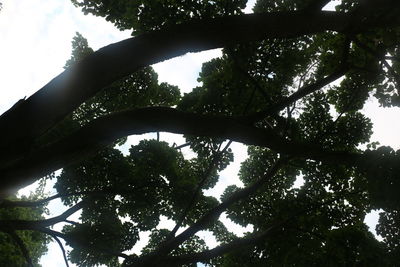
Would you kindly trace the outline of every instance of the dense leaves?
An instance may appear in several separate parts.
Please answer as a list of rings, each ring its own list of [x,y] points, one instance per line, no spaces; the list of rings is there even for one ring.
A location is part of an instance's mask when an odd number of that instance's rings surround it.
[[[114,23],[120,30],[133,29],[133,34],[143,33],[150,30],[159,29],[171,25],[181,23],[190,19],[210,18],[213,17],[240,13],[240,9],[245,7],[246,0],[238,0],[230,1],[226,0],[216,1],[190,0],[191,1],[180,0],[176,1],[172,0],[132,1],[127,0],[121,1],[91,1],[71,0],[75,5],[81,7],[84,13],[91,13],[98,16],[102,16]]]
[[[120,151],[115,149],[105,149],[89,161],[75,166],[64,168],[56,184],[57,191],[66,196],[62,198],[66,204],[72,205],[81,198],[77,196],[67,196],[74,192],[81,192],[81,195],[88,195],[92,200],[82,210],[81,219],[83,224],[75,227],[71,225],[64,229],[73,242],[76,237],[91,241],[92,247],[91,251],[96,251],[97,246],[111,247],[116,251],[122,251],[129,250],[138,240],[138,231],[146,231],[154,229],[159,223],[161,215],[171,219],[178,220],[198,185],[202,176],[202,168],[194,161],[186,161],[180,152],[164,143],[153,140],[142,141],[136,146],[132,146],[127,156],[122,155]],[[194,205],[183,224],[192,223],[205,212],[216,204],[216,200],[202,194],[198,197],[201,201]],[[114,262],[113,255],[103,260],[96,254],[74,249],[70,257],[76,263],[94,264],[96,260],[103,263]],[[202,188],[208,188],[216,183],[215,173],[207,182],[203,184]],[[119,219],[124,218],[123,222]]]
[[[203,64],[198,80],[200,85],[182,96],[176,86],[158,82],[157,75],[151,67],[147,66],[111,84],[83,103],[72,113],[43,135],[36,138],[33,150],[49,146],[74,134],[78,137],[98,121],[106,122],[116,114],[125,115],[122,111],[161,106],[174,108],[188,120],[170,131],[183,133],[187,143],[180,146],[155,139],[144,138],[137,144],[120,148],[126,139],[100,143],[84,158],[77,155],[64,166],[55,183],[58,196],[71,211],[50,222],[35,217],[40,223],[28,222],[43,231],[64,239],[71,248],[68,253],[68,258],[79,266],[195,266],[199,262],[213,266],[396,266],[400,258],[399,244],[400,164],[399,152],[389,147],[376,148],[376,143],[369,143],[373,127],[371,120],[363,114],[362,109],[369,98],[376,97],[383,107],[399,106],[400,36],[396,18],[400,7],[393,0],[369,1],[348,0],[336,5],[336,13],[349,15],[356,22],[343,25],[343,31],[335,32],[328,29],[322,32],[287,35],[291,38],[267,38],[261,41],[231,43],[223,48],[222,56]],[[246,1],[109,1],[73,0],[84,12],[104,17],[121,29],[129,29],[138,36],[154,36],[173,25],[195,20],[208,21],[212,18],[241,14]],[[241,165],[239,176],[242,184],[226,186],[222,195],[215,199],[207,190],[219,185],[221,173],[234,159],[230,141],[223,138],[225,132],[211,133],[205,136],[194,133],[186,124],[197,123],[194,113],[235,123],[223,130],[237,133],[239,140],[254,138],[260,146],[248,146],[248,157]],[[270,1],[258,0],[254,8],[254,13],[288,17],[292,15],[313,17],[333,15],[319,11],[330,1],[309,0],[297,1],[284,0]],[[65,68],[72,68],[94,53],[83,36],[77,33],[72,42],[73,53]],[[383,240],[379,242],[369,230],[364,221],[369,211],[381,209],[377,232]],[[218,219],[222,213],[234,223],[252,230],[241,237]],[[127,124],[156,131],[172,121],[160,122],[149,119],[149,124],[131,122],[126,118]],[[46,227],[58,222],[67,223],[61,232],[50,232]],[[14,250],[10,245],[10,238],[0,224],[1,236],[5,241],[5,251]],[[79,221],[67,221],[66,217],[80,210]],[[146,233],[150,236],[140,253],[137,249]],[[209,248],[207,242],[214,237],[218,243],[215,248]],[[192,158],[180,150],[187,146],[194,153]],[[204,229],[209,237],[205,240],[195,234]],[[30,244],[30,239],[21,232],[29,250],[35,250]],[[9,209],[6,214],[16,214],[20,211]],[[211,123],[202,127],[213,130]],[[88,130],[89,136],[99,134]]]
[[[0,266],[26,266],[27,259],[21,246],[21,243],[29,253],[29,257],[32,262],[33,266],[40,266],[39,261],[40,257],[46,253],[49,240],[44,234],[36,231],[22,230],[24,231],[16,231],[12,235],[12,220],[39,220],[43,219],[43,215],[46,211],[46,209],[43,205],[32,208],[22,207],[7,207],[7,201],[0,202],[0,220],[9,224],[5,231],[0,232]],[[15,197],[9,198],[8,201],[34,201],[44,196],[38,189],[36,192],[28,197],[23,196],[19,198]],[[18,238],[22,241],[19,245]]]
[[[77,121],[81,124],[87,123],[87,122],[110,113],[136,107],[157,106],[171,106],[176,105],[180,97],[179,89],[175,86],[170,85],[166,83],[158,83],[157,73],[150,67],[146,67],[141,70],[118,81],[103,90],[93,98],[81,105],[73,115],[73,119]],[[69,67],[94,51],[89,47],[86,39],[81,34],[77,33],[72,42],[73,55],[66,63],[65,68]]]

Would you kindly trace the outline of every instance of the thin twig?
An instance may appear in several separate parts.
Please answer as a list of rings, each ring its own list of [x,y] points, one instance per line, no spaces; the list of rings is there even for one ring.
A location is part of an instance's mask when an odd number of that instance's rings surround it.
[[[187,143],[177,146],[173,147],[177,150],[178,150],[190,145],[192,143],[188,142]]]
[[[310,94],[319,90],[323,87],[327,85],[341,77],[347,73],[348,69],[346,66],[321,79],[312,84],[304,86],[299,90],[287,97],[265,109],[261,111],[251,115],[245,117],[247,121],[251,121],[256,122],[261,120],[273,114],[277,113],[283,109],[287,106],[304,97]]]
[[[251,115],[245,117],[245,121],[258,122],[266,117],[277,113],[286,107],[294,103],[298,100],[304,97],[321,89],[325,86],[333,82],[346,74],[350,69],[348,62],[347,63],[350,51],[351,43],[350,38],[346,37],[344,41],[342,54],[337,69],[327,76],[311,84],[303,86],[289,96],[283,99],[261,111]]]

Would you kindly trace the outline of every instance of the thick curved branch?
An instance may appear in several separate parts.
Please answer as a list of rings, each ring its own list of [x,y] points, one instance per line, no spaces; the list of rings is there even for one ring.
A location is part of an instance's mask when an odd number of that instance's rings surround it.
[[[283,12],[260,14],[251,14],[211,19],[198,20],[174,26],[167,29],[148,33],[107,46],[93,53],[77,64],[63,72],[13,110],[4,114],[0,118],[0,128],[4,129],[0,135],[0,159],[4,160],[12,156],[17,157],[20,153],[28,151],[34,139],[53,126],[82,103],[113,82],[146,66],[190,52],[196,52],[211,49],[242,42],[255,41],[270,38],[290,38],[307,34],[313,34],[328,31],[347,32],[348,28],[362,30],[362,22],[354,20],[349,14],[336,12],[321,11],[310,14],[303,12]],[[398,21],[390,21],[380,20],[375,22],[374,26],[393,24],[397,25]]]
[[[107,85],[143,67],[190,52],[200,51],[225,46],[236,43],[260,40],[270,38],[290,38],[307,34],[313,34],[329,30],[347,33],[352,33],[362,31],[373,26],[380,27],[390,27],[400,24],[399,19],[379,19],[364,25],[363,22],[346,13],[321,11],[311,14],[304,12],[283,12],[260,14],[252,14],[194,21],[174,26],[164,30],[156,31],[110,45],[97,51],[56,77],[36,93],[10,111],[3,114],[0,118],[0,128],[4,130],[0,134],[0,168],[6,171],[0,184],[0,193],[15,187],[28,184],[38,178],[37,174],[46,172],[36,170],[36,174],[31,170],[31,179],[22,181],[18,179],[14,182],[3,182],[10,174],[6,168],[26,159],[32,151],[32,142],[45,131],[53,126],[87,99],[91,97]],[[383,0],[381,7],[393,10],[399,7],[400,1]],[[55,164],[53,159],[51,164],[62,167],[64,162]]]
[[[60,248],[62,252],[64,260],[66,267],[69,267],[68,258],[67,260],[66,252],[63,245],[60,240],[56,235],[52,234],[51,233],[51,237],[56,241]]]
[[[269,148],[280,153],[300,157],[349,165],[356,166],[364,156],[360,154],[342,151],[338,152],[324,150],[312,144],[295,143],[284,139],[271,130],[258,128],[250,125],[247,119],[240,120],[229,117],[196,114],[179,111],[171,108],[153,107],[121,112],[100,118],[88,124],[76,132],[58,142],[33,152],[9,168],[1,169],[0,192],[12,192],[35,181],[35,180],[69,164],[75,163],[92,154],[100,148],[112,143],[116,139],[130,135],[161,131],[182,134],[223,138],[250,145],[255,145]]]

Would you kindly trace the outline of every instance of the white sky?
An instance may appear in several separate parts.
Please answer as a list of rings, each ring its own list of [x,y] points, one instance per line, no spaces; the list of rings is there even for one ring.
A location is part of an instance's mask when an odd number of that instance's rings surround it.
[[[0,14],[0,113],[5,111],[21,98],[32,94],[61,72],[66,61],[71,55],[71,40],[77,31],[87,38],[90,46],[95,50],[104,46],[130,37],[130,32],[119,32],[112,24],[107,22],[102,18],[97,18],[89,15],[85,16],[71,4],[70,0],[3,0],[3,8]],[[187,92],[197,85],[197,76],[203,62],[220,55],[220,50],[212,50],[203,53],[191,54],[154,65],[154,69],[158,72],[160,82],[164,81],[179,86],[183,92]],[[378,108],[375,102],[370,101],[365,108],[365,114],[373,119],[375,132],[371,141],[378,141],[383,145],[390,145],[396,149],[400,147],[397,135],[400,129],[400,124],[390,123],[396,120],[400,114],[398,109],[386,109]],[[235,155],[235,163],[221,173],[221,177],[217,187],[207,193],[218,196],[228,184],[241,184],[236,176],[240,162],[247,156],[243,145],[233,144]],[[41,259],[42,266],[65,266],[58,246],[53,242],[49,248],[49,254]],[[161,133],[161,139],[170,141],[173,137],[177,144],[184,143],[183,138],[171,134]],[[49,207],[54,216],[61,212],[59,202],[53,202]],[[228,226],[238,232],[243,232],[242,228],[232,225],[229,221],[224,220]],[[369,216],[370,224],[376,224],[377,214]],[[139,137],[132,137],[128,140],[133,143],[138,142]],[[208,238],[206,233],[202,232],[198,235]],[[58,231],[61,226],[54,228]],[[216,243],[210,240],[210,244]],[[167,221],[164,225],[168,225]]]

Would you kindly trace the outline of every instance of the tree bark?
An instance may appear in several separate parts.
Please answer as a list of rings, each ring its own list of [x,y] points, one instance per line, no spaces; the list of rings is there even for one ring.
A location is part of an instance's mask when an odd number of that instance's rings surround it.
[[[280,13],[252,14],[194,21],[179,25],[163,30],[152,32],[109,45],[93,53],[80,62],[63,72],[13,110],[5,113],[0,118],[0,126],[3,130],[0,134],[0,160],[4,160],[28,150],[34,139],[53,126],[82,103],[113,82],[146,66],[191,52],[196,52],[225,46],[231,44],[260,40],[270,38],[290,38],[307,34],[313,34],[328,31],[344,32],[349,28],[354,28],[357,22],[353,22],[348,14],[333,12],[318,12],[311,14],[300,12],[278,12]]]
[[[269,148],[278,152],[297,157],[307,158],[351,166],[355,166],[366,157],[360,154],[341,151],[332,151],[321,149],[318,145],[299,143],[287,140],[271,130],[258,128],[238,118],[188,113],[165,107],[150,107],[116,113],[95,120],[64,139],[33,152],[11,166],[0,169],[1,176],[0,181],[0,192],[4,193],[13,191],[28,185],[43,176],[67,165],[78,162],[103,147],[110,144],[117,139],[125,136],[142,134],[156,131],[191,135],[223,138],[249,145],[255,145]]]
[[[201,125],[206,126],[203,130],[187,121],[182,126],[176,125],[176,118],[166,117],[174,125],[169,126],[153,117],[146,116],[148,122],[139,119],[137,129],[128,129],[120,123],[119,129],[114,133],[107,131],[106,135],[86,128],[78,133],[85,140],[76,140],[76,134],[64,140],[70,143],[61,142],[42,149],[38,152],[32,151],[32,145],[38,137],[107,85],[143,67],[190,52],[194,52],[221,47],[232,44],[272,38],[290,38],[308,34],[314,34],[326,31],[334,31],[353,34],[374,27],[388,27],[400,25],[400,17],[393,16],[399,9],[400,1],[381,0],[379,8],[388,11],[388,18],[360,20],[348,13],[320,11],[313,13],[297,11],[244,15],[193,21],[125,40],[102,48],[59,75],[37,92],[15,108],[3,114],[0,118],[0,171],[1,175],[0,193],[26,185],[49,172],[62,167],[74,157],[80,158],[79,151],[94,151],[95,147],[89,147],[103,142],[108,143],[111,138],[160,130],[197,135],[225,137],[240,142],[265,146],[276,149],[275,141],[284,147],[276,151],[287,151],[289,145],[281,142],[264,131],[250,127],[225,118],[223,125],[234,131],[230,133],[215,124],[220,119],[212,118],[209,123],[203,120]],[[373,10],[365,8],[357,16],[370,14]],[[320,152],[315,150],[310,155],[315,158]],[[49,151],[49,148],[62,149],[59,151]],[[152,116],[165,116],[159,113]],[[60,155],[65,151],[68,155]],[[49,163],[43,163],[46,158]],[[67,147],[74,147],[75,151]],[[38,154],[39,158],[32,158]],[[19,169],[12,168],[18,165]],[[48,155],[43,155],[47,151]]]

